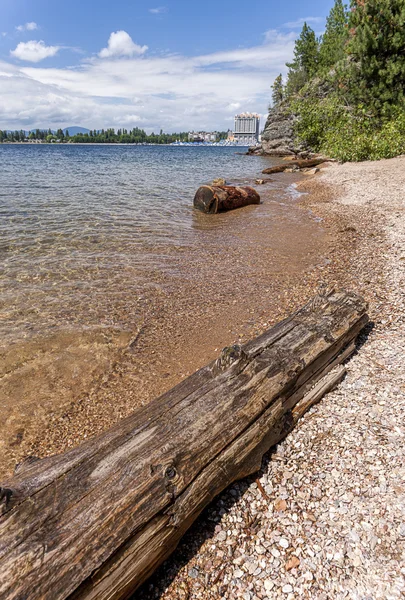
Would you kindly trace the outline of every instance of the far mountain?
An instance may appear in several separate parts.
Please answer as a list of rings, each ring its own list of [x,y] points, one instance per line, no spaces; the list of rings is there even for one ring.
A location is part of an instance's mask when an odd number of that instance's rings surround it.
[[[71,126],[73,127],[67,127],[63,129],[64,134],[68,131],[70,136],[81,134],[89,133],[90,131],[89,129],[81,127],[75,126]]]

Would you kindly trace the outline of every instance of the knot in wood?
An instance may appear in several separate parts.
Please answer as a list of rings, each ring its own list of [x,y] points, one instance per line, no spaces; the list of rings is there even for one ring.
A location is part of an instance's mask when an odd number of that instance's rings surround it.
[[[232,345],[234,346],[227,347],[222,350],[221,354],[217,360],[215,365],[218,370],[222,371],[230,367],[234,363],[241,359],[244,354],[241,345]]]
[[[166,469],[165,473],[165,477],[170,480],[172,480],[176,478],[177,474],[177,472],[175,468],[171,466],[170,466]]]
[[[0,487],[0,504],[4,499],[5,501],[5,505],[7,509],[7,507],[13,494],[13,490],[8,488],[2,487]]]

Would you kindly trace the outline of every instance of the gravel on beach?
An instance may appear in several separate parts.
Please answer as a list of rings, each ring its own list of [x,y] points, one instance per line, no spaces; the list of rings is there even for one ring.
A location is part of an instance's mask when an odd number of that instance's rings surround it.
[[[348,374],[343,383],[309,411],[291,434],[265,457],[260,473],[233,485],[206,510],[183,540],[175,553],[133,597],[139,600],[158,598],[162,600],[223,599],[264,600],[306,598],[315,599],[346,598],[362,600],[392,600],[405,597],[405,290],[405,157],[374,163],[332,165],[299,187],[310,193],[301,203],[343,233],[351,251],[343,259],[331,260],[324,274],[325,281],[346,286],[362,293],[370,302],[370,315],[373,325],[360,339],[356,354],[347,364]]]

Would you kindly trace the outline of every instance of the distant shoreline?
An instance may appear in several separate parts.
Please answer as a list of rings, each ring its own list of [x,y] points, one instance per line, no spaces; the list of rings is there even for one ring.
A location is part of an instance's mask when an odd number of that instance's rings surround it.
[[[230,145],[208,144],[186,144],[188,143],[177,144],[169,143],[171,144],[145,143],[110,142],[102,143],[104,142],[64,142],[60,143],[50,142],[0,142],[0,146],[18,145],[25,146],[41,146],[45,145],[52,146],[121,146],[164,146],[187,147],[202,147],[225,148],[248,148],[249,146],[236,145],[234,146]]]

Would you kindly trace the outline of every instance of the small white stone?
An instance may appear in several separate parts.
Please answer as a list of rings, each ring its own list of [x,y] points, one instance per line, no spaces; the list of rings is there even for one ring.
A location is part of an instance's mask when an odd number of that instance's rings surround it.
[[[288,593],[286,594],[293,592],[293,587],[289,584],[285,584],[282,589],[283,593]]]
[[[249,573],[253,575],[257,568],[258,567],[256,563],[250,562],[251,563],[246,563],[246,565],[245,565]]]
[[[353,566],[357,567],[361,566],[362,562],[360,556],[356,555],[356,557],[355,555],[352,561],[353,565]]]
[[[279,541],[279,544],[282,548],[287,549],[289,547],[289,543],[285,538],[281,538]]]
[[[274,582],[272,580],[268,579],[267,579],[262,583],[264,583],[264,587],[266,591],[270,591],[272,590],[274,586]]]

